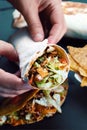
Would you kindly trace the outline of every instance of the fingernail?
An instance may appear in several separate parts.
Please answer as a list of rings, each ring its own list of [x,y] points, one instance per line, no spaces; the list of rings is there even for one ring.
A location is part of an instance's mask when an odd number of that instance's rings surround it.
[[[55,44],[54,40],[52,36],[51,35],[48,39],[48,43],[53,44]]]
[[[27,83],[23,81],[21,85],[17,87],[19,91],[20,90],[28,90],[32,89],[31,85],[30,85]]]
[[[48,43],[52,43],[53,42],[53,38],[50,36],[48,39]]]
[[[42,41],[43,39],[43,35],[39,33],[37,33],[34,37],[33,35],[33,39],[36,41]]]
[[[23,89],[29,89],[29,91],[32,87],[27,83],[25,83],[24,82]]]

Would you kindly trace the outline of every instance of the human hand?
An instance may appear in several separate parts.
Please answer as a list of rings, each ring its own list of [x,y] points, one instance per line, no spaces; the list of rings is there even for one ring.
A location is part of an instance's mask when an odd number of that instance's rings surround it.
[[[33,40],[37,41],[41,41],[43,40],[45,36],[41,20],[39,14],[39,13],[43,12],[44,15],[46,19],[43,19],[44,21],[47,20],[47,24],[48,22],[48,20],[51,27],[49,31],[48,38],[49,43],[56,43],[62,38],[66,31],[66,26],[63,12],[62,11],[61,4],[61,0],[7,0],[10,2],[14,5],[14,7],[18,9],[23,15],[28,25],[29,30],[33,39]]]
[[[25,92],[30,90],[31,88],[27,85],[29,84],[24,83],[21,78],[18,77],[14,74],[9,73],[4,71],[5,70],[0,69],[0,96],[5,97],[14,97]],[[18,61],[18,56],[15,49],[14,48],[11,44],[5,42],[0,40],[0,55],[3,56],[7,57],[9,60],[14,61]]]

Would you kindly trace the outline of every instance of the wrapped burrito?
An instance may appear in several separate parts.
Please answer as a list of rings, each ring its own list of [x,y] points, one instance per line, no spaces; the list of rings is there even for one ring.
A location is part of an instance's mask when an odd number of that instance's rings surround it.
[[[46,38],[44,41],[40,42],[34,42],[29,36],[25,28],[24,28],[17,34],[12,37],[12,41],[11,41],[14,45],[16,49],[19,56],[19,66],[21,70],[21,78],[26,82],[32,87],[31,91],[25,93],[13,98],[8,98],[1,102],[0,105],[0,124],[10,124],[15,126],[24,124],[28,124],[36,122],[41,120],[45,117],[47,117],[51,116],[57,112],[62,112],[61,107],[66,97],[68,86],[67,80],[69,69],[69,60],[66,52],[64,49],[57,45],[48,44],[48,40]]]
[[[62,7],[66,23],[67,27],[67,31],[65,36],[72,37],[72,38],[87,39],[87,28],[86,30],[87,24],[87,3],[76,2],[68,1],[63,1],[62,3]],[[16,10],[13,12],[13,20],[14,18],[13,25],[14,27],[21,28],[27,26],[27,24],[23,16]]]

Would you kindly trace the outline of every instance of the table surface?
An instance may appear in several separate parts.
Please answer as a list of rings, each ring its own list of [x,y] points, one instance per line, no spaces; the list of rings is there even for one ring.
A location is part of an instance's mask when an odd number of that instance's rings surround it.
[[[70,71],[68,79],[69,83],[69,87],[68,94],[66,98],[66,100],[62,107],[62,114],[56,113],[53,117],[47,118],[40,122],[33,124],[29,125],[25,125],[16,127],[13,127],[9,125],[5,125],[0,127],[1,130],[9,129],[18,130],[18,129],[25,130],[35,130],[33,129],[40,130],[76,130],[87,130],[87,87],[82,88],[81,89],[80,84],[74,77],[74,73]],[[8,3],[4,0],[0,0],[0,39],[3,40],[8,41],[10,36],[16,31],[18,30],[12,27],[12,13],[14,10],[14,8]],[[75,39],[63,37],[59,43],[58,44],[62,46],[62,47],[66,49],[66,46],[69,45],[78,46],[82,46],[86,44],[87,44],[87,40],[77,39]],[[0,59],[0,67],[9,72],[14,73],[18,68],[15,64],[15,63],[9,61],[5,58],[4,57]],[[84,2],[83,0],[82,2]]]

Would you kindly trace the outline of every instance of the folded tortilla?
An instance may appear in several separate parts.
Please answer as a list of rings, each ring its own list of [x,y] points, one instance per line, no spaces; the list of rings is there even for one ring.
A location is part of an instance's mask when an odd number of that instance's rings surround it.
[[[65,100],[67,95],[68,89],[68,82],[67,80],[61,85],[60,89],[61,87],[60,91],[59,89],[55,89],[54,91],[49,91],[50,95],[46,95],[43,91],[32,91],[21,95],[11,99],[5,99],[1,102],[0,107],[0,125],[9,124],[15,126],[21,125],[34,123],[43,120],[45,118],[51,117],[52,116],[57,112],[61,112],[61,107]]]
[[[0,104],[0,123],[1,125],[6,124],[10,124],[15,126],[19,125],[28,124],[40,121],[41,120],[45,117],[49,117],[58,112],[62,113],[61,106],[65,100],[67,94],[68,88],[68,83],[67,79],[69,71],[69,59],[67,54],[65,50],[59,46],[53,44],[49,44],[47,39],[41,42],[35,42],[30,38],[26,29],[25,27],[24,29],[22,29],[17,33],[13,36],[11,37],[11,41],[15,47],[19,56],[19,66],[21,70],[21,78],[26,82],[32,87],[31,91],[25,93],[13,98],[5,98],[5,100],[1,101]],[[31,81],[32,78],[32,83]]]
[[[65,35],[65,36],[75,38],[83,39],[87,39],[87,28],[86,30],[87,24],[87,3],[75,2],[67,1],[63,1],[62,3],[62,7],[66,23],[67,27],[67,31]],[[13,12],[13,20],[14,18],[13,26],[19,28],[21,28],[27,26],[27,25],[26,21],[25,21],[23,16],[16,10]]]
[[[18,34],[16,33],[14,37],[13,35],[12,41],[11,41],[15,47],[17,51],[19,58],[19,64],[21,71],[21,76],[23,80],[27,82],[29,79],[29,73],[31,72],[29,72],[32,67],[33,64],[39,64],[39,67],[36,67],[36,69],[41,69],[40,65],[39,63],[35,63],[39,58],[43,59],[43,61],[41,62],[47,61],[44,66],[43,68],[46,70],[46,67],[49,74],[50,70],[51,70],[56,74],[60,75],[60,77],[59,77],[61,80],[59,84],[59,85],[63,83],[66,79],[68,75],[69,69],[69,59],[67,54],[65,50],[61,47],[57,45],[53,44],[49,44],[47,39],[43,40],[45,41],[39,42],[34,42],[29,35],[26,28],[24,28],[19,31],[18,30]],[[44,70],[42,70],[43,72],[41,73],[45,73]],[[44,56],[44,60],[43,58]]]

